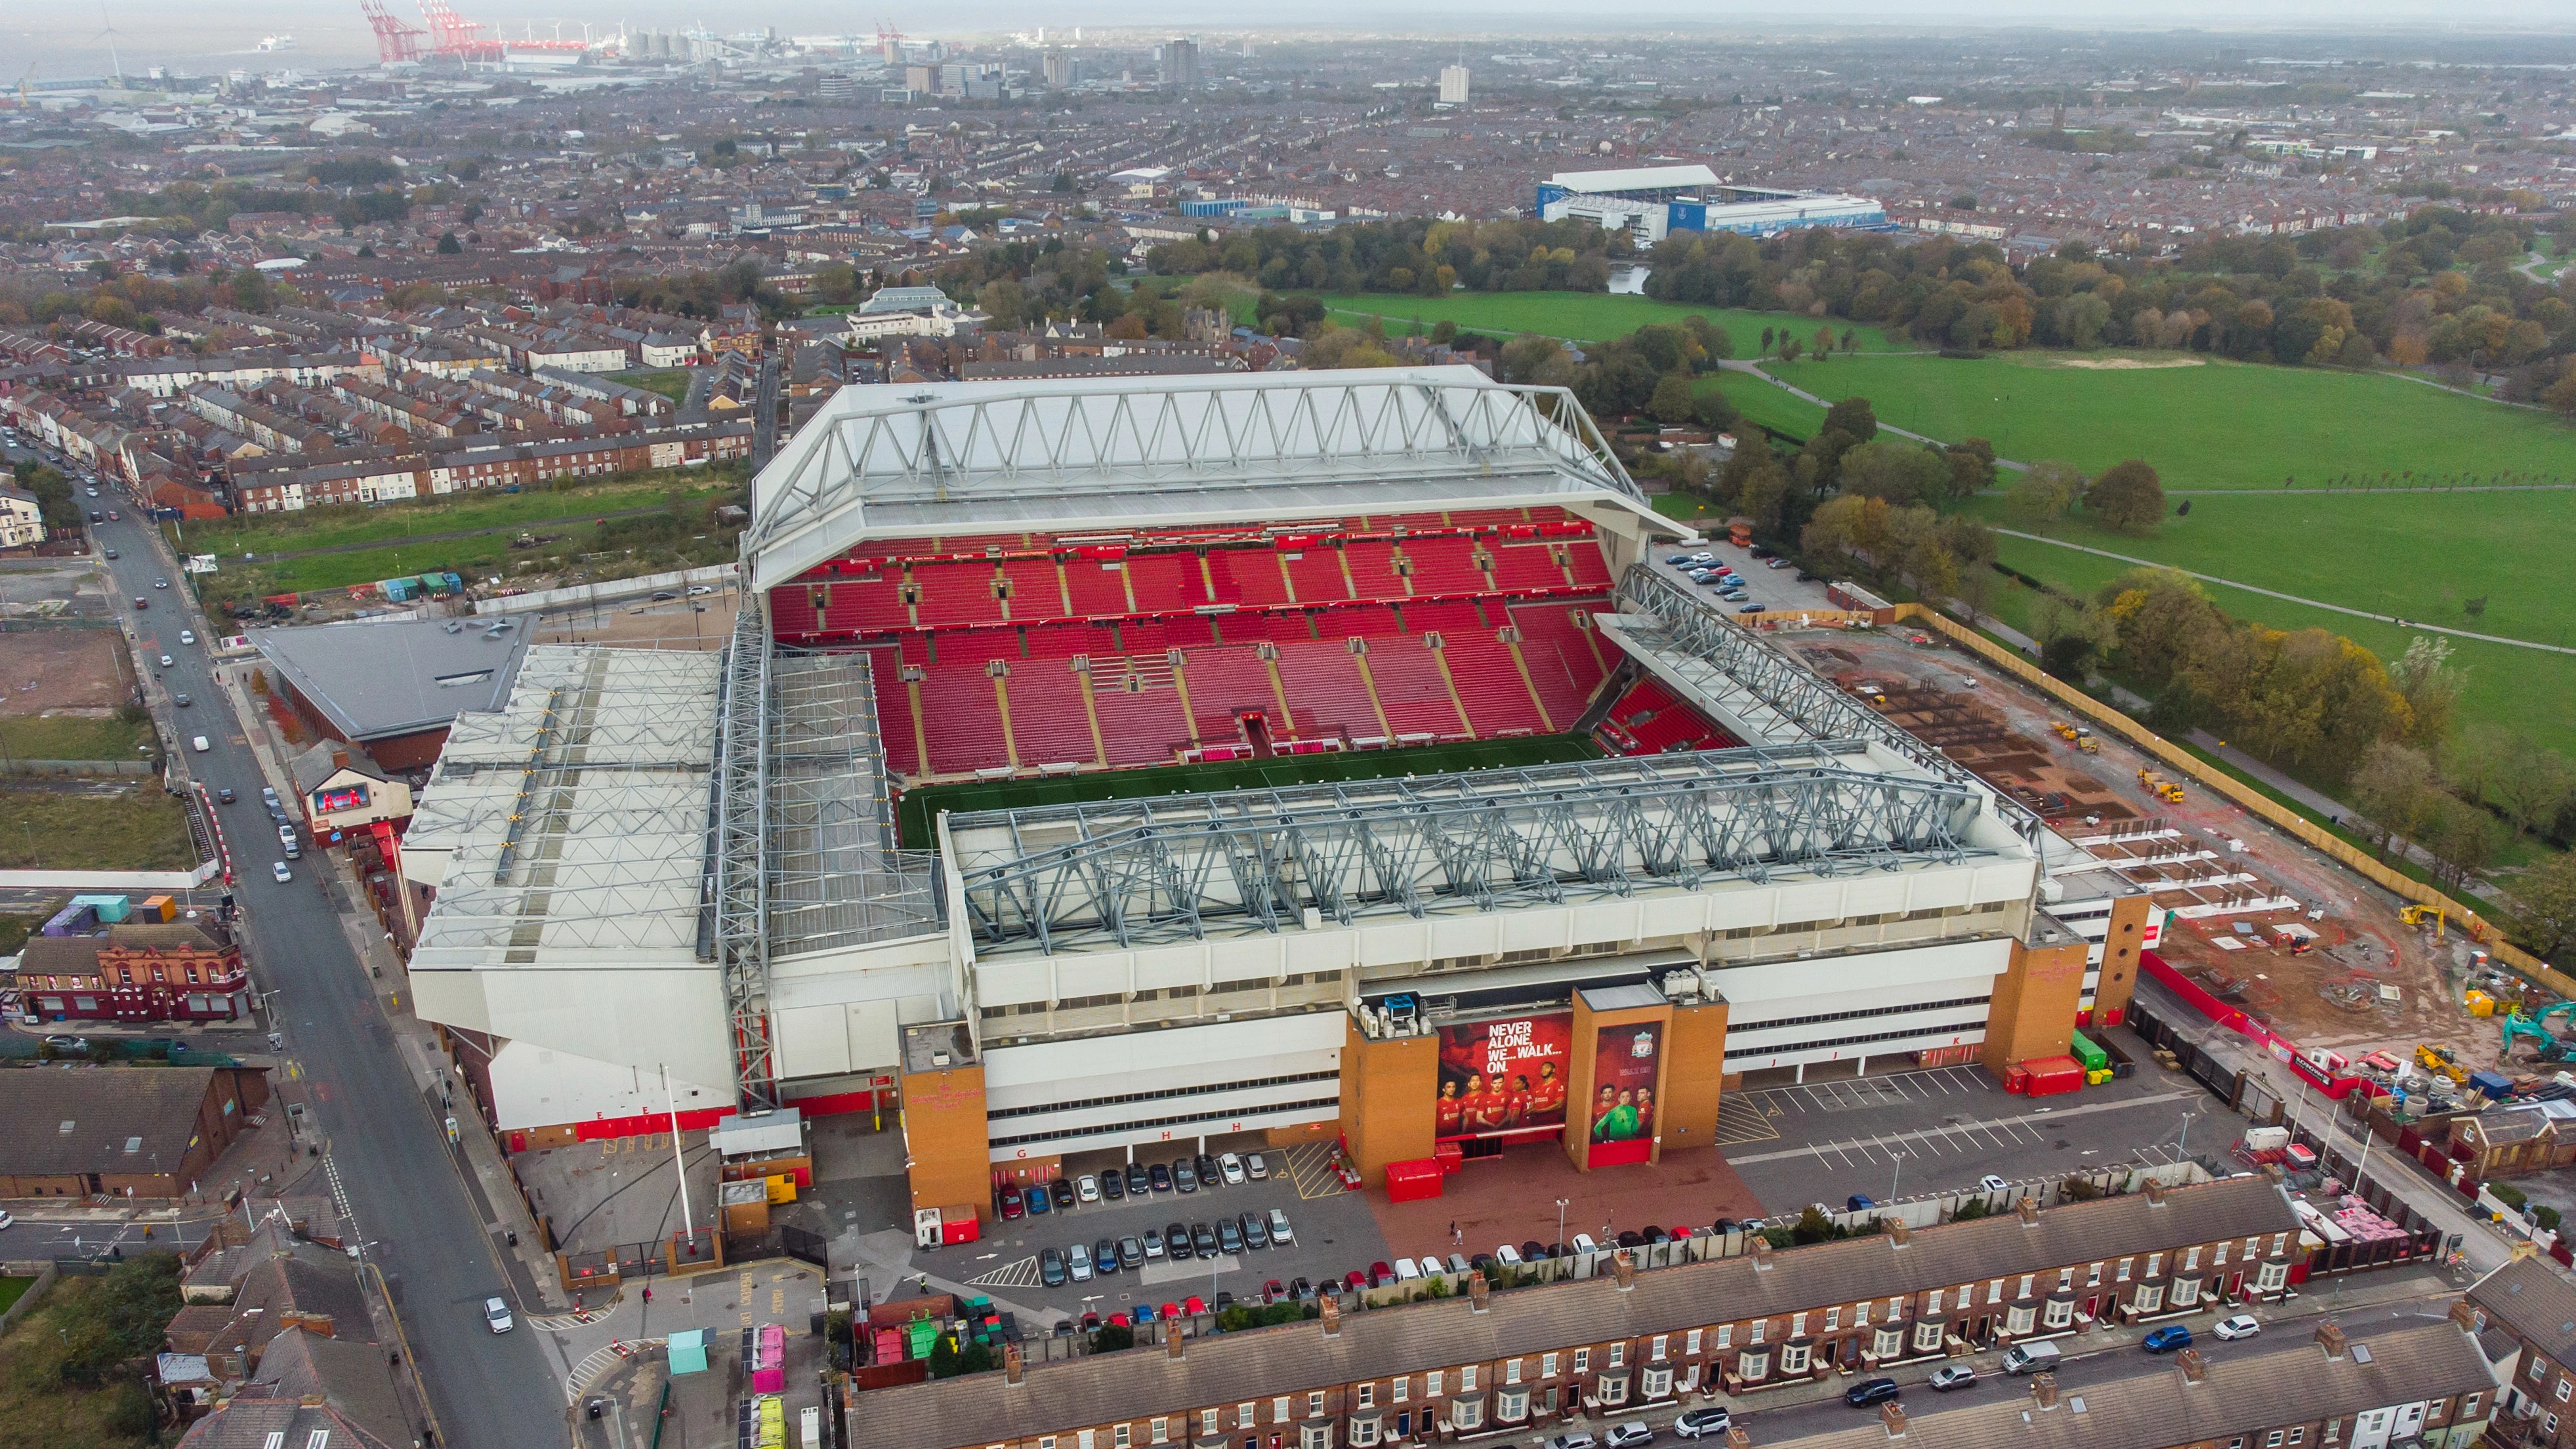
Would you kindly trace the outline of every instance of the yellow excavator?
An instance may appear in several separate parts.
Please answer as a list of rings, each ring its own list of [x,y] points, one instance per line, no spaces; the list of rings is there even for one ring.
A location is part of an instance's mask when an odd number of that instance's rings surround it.
[[[2151,770],[2142,768],[2138,772],[2138,783],[2152,794],[2172,803],[2181,803],[2184,799],[2184,792],[2179,784],[2165,779]]]
[[[2415,1058],[2418,1064],[2429,1073],[2440,1075],[2457,1084],[2465,1083],[2470,1073],[2456,1063],[2449,1048],[2420,1043],[2415,1050]]]

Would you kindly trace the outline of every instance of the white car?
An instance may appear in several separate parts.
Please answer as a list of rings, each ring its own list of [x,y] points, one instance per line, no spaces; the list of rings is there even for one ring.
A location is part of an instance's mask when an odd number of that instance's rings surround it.
[[[1228,1185],[1242,1185],[1248,1180],[1242,1161],[1236,1154],[1230,1152],[1221,1155],[1219,1159],[1219,1167],[1224,1182]]]
[[[2214,1326],[2213,1331],[2217,1337],[2223,1340],[2233,1340],[2253,1337],[2261,1332],[2262,1324],[2251,1315],[2239,1314],[2221,1321]]]
[[[283,861],[275,861],[272,866],[273,879],[279,883],[288,883],[293,879],[291,871],[287,864]]]
[[[486,1299],[483,1306],[484,1317],[491,1333],[498,1334],[509,1332],[514,1326],[514,1319],[506,1303],[502,1298],[495,1296]]]
[[[171,655],[165,653],[158,655],[158,663],[163,669],[173,667],[174,661]]]
[[[1268,1176],[1268,1168],[1263,1154],[1257,1152],[1248,1155],[1245,1160],[1246,1170],[1252,1180],[1265,1180]]]
[[[1697,1438],[1713,1434],[1722,1436],[1731,1425],[1731,1414],[1727,1409],[1720,1407],[1705,1407],[1686,1411],[1675,1420],[1673,1428],[1677,1435],[1684,1438]]]
[[[194,645],[197,641],[192,630],[183,629],[180,634],[180,642],[184,645]]]
[[[1632,1421],[1610,1426],[1606,1433],[1603,1442],[1607,1449],[1628,1449],[1651,1442],[1654,1433],[1645,1423]]]
[[[1085,1204],[1097,1203],[1102,1198],[1096,1175],[1084,1174],[1078,1178],[1076,1186],[1076,1195],[1079,1201]]]
[[[1274,1245],[1283,1246],[1293,1245],[1295,1241],[1291,1225],[1283,1209],[1273,1207],[1268,1214],[1268,1231]]]
[[[14,1225],[14,1219],[6,1210],[0,1210],[0,1230],[4,1230]]]
[[[2008,1191],[2011,1185],[2001,1176],[1992,1173],[1982,1176],[1979,1186],[1982,1190],[1988,1192]]]
[[[685,591],[689,597],[700,597],[712,595],[714,590],[711,586],[703,585],[692,585]]]

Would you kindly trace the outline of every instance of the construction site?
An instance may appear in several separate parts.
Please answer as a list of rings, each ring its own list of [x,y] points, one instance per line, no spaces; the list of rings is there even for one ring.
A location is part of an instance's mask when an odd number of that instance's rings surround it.
[[[2306,847],[2264,828],[2234,804],[2169,775],[2154,757],[2079,721],[2002,673],[1926,634],[1901,629],[1803,641],[1798,652],[1838,686],[2048,821],[2088,858],[2054,870],[2105,869],[2148,894],[2161,914],[2157,954],[2189,982],[2284,1037],[2337,1058],[2337,1069],[2367,1074],[2374,1056],[2389,1077],[2399,1065],[2458,1083],[2475,1070],[2493,1068],[2510,1077],[2554,1074],[2558,1057],[2576,1052],[2576,1003],[2549,1012],[2546,1024],[2513,1010],[2521,1002],[2537,1013],[2556,999],[2489,965],[2478,927],[2403,902]]]

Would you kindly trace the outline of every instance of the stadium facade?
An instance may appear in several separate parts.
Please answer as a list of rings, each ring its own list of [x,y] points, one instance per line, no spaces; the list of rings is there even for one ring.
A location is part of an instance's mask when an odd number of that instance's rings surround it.
[[[1628,231],[1640,247],[1653,246],[1675,231],[1729,232],[1759,237],[1811,227],[1875,230],[1894,230],[1880,202],[1864,196],[1804,192],[1727,184],[1705,165],[1679,165],[1557,174],[1536,188],[1535,209],[1541,220],[1584,219],[1607,229]]]
[[[1583,1169],[1610,1169],[1713,1142],[1721,1094],[1749,1073],[2059,1055],[2087,1012],[2117,1019],[2150,933],[2146,901],[2020,808],[1674,581],[1653,551],[1674,538],[1570,395],[1445,368],[841,390],[755,481],[739,627],[721,656],[538,645],[500,713],[460,719],[406,844],[406,870],[436,890],[411,967],[420,1015],[441,1025],[506,1140],[527,1147],[711,1122],[729,1111],[900,1109],[916,1206],[972,1204],[1085,1156],[1338,1139],[1373,1180],[1389,1163],[1553,1140]]]

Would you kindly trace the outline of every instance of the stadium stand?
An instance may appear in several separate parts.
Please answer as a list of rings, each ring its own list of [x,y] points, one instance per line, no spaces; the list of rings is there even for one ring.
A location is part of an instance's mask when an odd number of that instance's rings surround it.
[[[1280,555],[1297,603],[1308,604],[1339,602],[1352,597],[1344,572],[1341,551],[1324,545],[1310,545],[1300,550],[1284,552]]]
[[[1438,663],[1419,637],[1382,637],[1374,640],[1364,662],[1388,721],[1398,738],[1458,740],[1473,735]]]
[[[1276,666],[1301,738],[1338,733],[1354,743],[1383,743],[1389,733],[1372,691],[1346,641],[1309,640],[1280,642]]]
[[[1091,698],[1097,714],[1108,763],[1117,767],[1171,764],[1181,749],[1189,745],[1192,736],[1170,668],[1158,659],[1141,666],[1132,660],[1111,660],[1115,668],[1105,672],[1097,660],[1091,678]]]
[[[1620,697],[1595,732],[1596,739],[1614,753],[1633,756],[1676,750],[1734,748],[1742,743],[1675,697],[1651,675],[1644,676]]]
[[[1497,641],[1493,630],[1462,629],[1444,633],[1442,651],[1457,697],[1465,709],[1474,734],[1485,738],[1546,732],[1548,725],[1510,647]]]
[[[1024,765],[1098,764],[1100,751],[1092,733],[1090,714],[1084,698],[1082,680],[1062,660],[1030,661],[1013,670],[1004,683],[1010,707],[1010,734],[1014,753]]]
[[[928,762],[935,773],[948,774],[1007,768],[1012,764],[1009,743],[993,682],[980,664],[936,664],[927,667],[919,686],[924,718],[935,723],[926,742]]]

